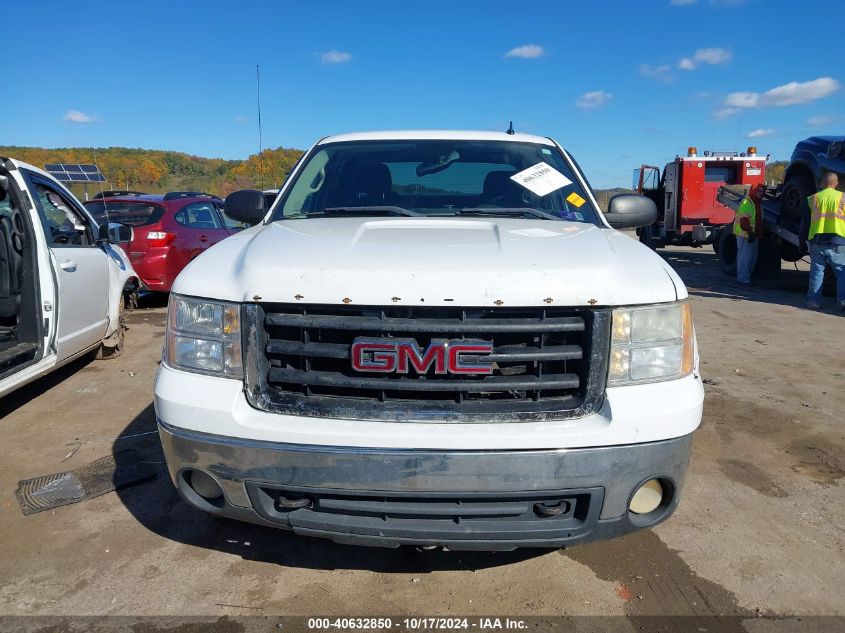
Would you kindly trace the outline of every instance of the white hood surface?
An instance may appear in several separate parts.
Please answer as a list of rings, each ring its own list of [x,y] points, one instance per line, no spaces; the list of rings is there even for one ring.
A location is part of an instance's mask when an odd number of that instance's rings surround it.
[[[660,257],[634,239],[619,232],[584,223],[528,219],[476,218],[411,218],[338,217],[285,220],[253,227],[218,243],[185,268],[172,287],[175,293],[230,301],[362,305],[540,306],[616,306],[674,301],[688,295],[679,278]]]

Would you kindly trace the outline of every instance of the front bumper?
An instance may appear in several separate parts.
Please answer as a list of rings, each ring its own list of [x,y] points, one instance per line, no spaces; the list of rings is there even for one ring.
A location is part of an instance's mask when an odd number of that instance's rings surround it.
[[[528,450],[422,450],[303,445],[226,437],[179,428],[159,420],[159,431],[170,474],[182,497],[190,504],[213,514],[293,531],[297,534],[329,538],[337,543],[394,547],[404,544],[445,546],[451,549],[509,550],[519,547],[558,547],[584,541],[606,539],[659,523],[669,517],[677,506],[691,450],[691,434],[668,440],[593,448]],[[627,511],[632,495],[645,480],[659,477],[664,487],[664,500],[655,511],[641,516]],[[189,484],[193,469],[211,475],[223,490],[222,498],[204,499]]]

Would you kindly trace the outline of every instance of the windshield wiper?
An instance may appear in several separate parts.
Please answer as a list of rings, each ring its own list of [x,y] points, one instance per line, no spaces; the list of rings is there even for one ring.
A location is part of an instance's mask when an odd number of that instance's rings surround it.
[[[530,216],[548,220],[561,220],[560,217],[540,210],[528,207],[499,208],[495,207],[470,207],[455,210],[455,215],[494,215],[517,216]]]
[[[326,208],[321,211],[307,213],[307,215],[318,215],[351,214],[355,213],[368,215],[371,214],[391,214],[415,217],[425,215],[399,206],[387,205],[380,205],[378,206],[347,206]]]

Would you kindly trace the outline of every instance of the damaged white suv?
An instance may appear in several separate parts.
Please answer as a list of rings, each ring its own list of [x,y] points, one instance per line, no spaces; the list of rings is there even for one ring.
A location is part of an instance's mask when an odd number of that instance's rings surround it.
[[[138,277],[118,243],[129,242],[131,227],[117,223],[98,225],[72,193],[46,172],[20,161],[0,157],[0,396],[5,394],[89,352],[97,351],[100,357],[112,357],[121,353],[124,338],[123,315],[124,295],[138,288]]]
[[[621,534],[666,520],[678,503],[694,432],[701,420],[703,395],[687,291],[676,273],[655,253],[614,228],[651,224],[656,216],[653,202],[638,196],[617,196],[603,215],[580,169],[564,148],[546,137],[488,132],[384,132],[327,137],[309,150],[284,185],[267,216],[261,191],[236,191],[226,199],[227,215],[257,225],[224,241],[191,263],[176,280],[170,300],[164,357],[155,382],[155,405],[161,438],[172,478],[186,502],[211,513],[347,543],[393,547],[404,544],[439,545],[454,549],[504,549],[559,546]]]

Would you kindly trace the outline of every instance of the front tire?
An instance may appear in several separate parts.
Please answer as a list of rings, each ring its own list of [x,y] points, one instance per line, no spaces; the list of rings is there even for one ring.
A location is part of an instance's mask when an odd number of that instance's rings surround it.
[[[737,249],[736,240],[733,231],[733,224],[729,224],[721,229],[718,238],[718,247],[717,251],[720,267],[724,274],[730,276],[735,277],[737,268]]]
[[[122,355],[125,343],[125,333],[126,329],[125,320],[125,315],[124,300],[122,296],[119,300],[118,325],[117,330],[108,340],[104,340],[97,351],[95,359],[100,360],[107,360],[116,358]]]
[[[648,225],[635,229],[641,243],[652,250],[656,250],[657,246],[654,237],[653,225]]]
[[[772,233],[767,233],[760,239],[760,243],[757,261],[755,269],[755,275],[760,278],[766,278],[773,279],[779,277],[781,273],[781,256],[779,240]]]
[[[811,179],[803,175],[795,175],[785,183],[781,194],[780,211],[782,218],[779,224],[799,234],[806,225],[802,221],[805,217],[809,217],[809,206],[807,200],[814,192],[814,184]],[[798,235],[802,243],[806,240],[806,234]]]

